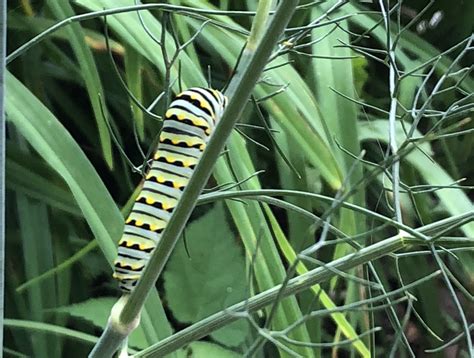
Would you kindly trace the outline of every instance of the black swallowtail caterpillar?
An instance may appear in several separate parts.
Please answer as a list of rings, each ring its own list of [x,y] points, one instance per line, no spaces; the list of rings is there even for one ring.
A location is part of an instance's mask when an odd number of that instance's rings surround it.
[[[181,93],[173,100],[165,114],[163,125],[159,138],[159,143],[155,152],[151,166],[147,174],[141,191],[136,199],[131,212],[126,220],[123,235],[119,242],[118,256],[114,263],[115,269],[114,276],[119,282],[120,288],[126,292],[131,292],[136,285],[173,212],[185,188],[188,183],[212,133],[216,123],[220,119],[228,99],[219,91],[206,88],[191,88]]]

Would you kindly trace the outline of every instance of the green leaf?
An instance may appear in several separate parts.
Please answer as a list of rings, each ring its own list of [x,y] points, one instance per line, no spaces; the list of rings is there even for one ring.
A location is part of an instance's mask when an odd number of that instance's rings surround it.
[[[366,358],[370,358],[370,352],[362,340],[358,337],[356,332],[342,312],[333,312],[331,316],[338,328],[352,343],[355,349],[359,352],[362,357]],[[267,204],[265,204],[264,208],[269,218],[270,224],[273,230],[280,249],[285,257],[289,265],[292,265],[297,259],[297,255],[290,243],[289,243],[279,225],[277,220]],[[311,285],[311,290],[324,307],[329,310],[334,310],[337,306],[332,300],[330,296],[323,290],[319,284]],[[300,275],[307,273],[308,269],[302,261],[299,261],[296,266],[296,272]]]
[[[326,123],[332,138],[343,148],[357,157],[361,150],[357,132],[357,121],[360,108],[353,103],[330,89],[338,91],[351,98],[358,98],[355,89],[355,84],[351,59],[343,59],[355,55],[350,48],[334,46],[339,42],[346,43],[351,42],[348,30],[348,21],[342,21],[334,31],[326,34],[327,30],[320,28],[312,32],[312,38],[315,42],[312,46],[312,53],[321,56],[339,57],[340,59],[329,60],[325,58],[316,58],[311,61],[314,77],[310,87],[317,93],[318,103],[324,123]],[[333,148],[344,178],[346,187],[351,188],[363,178],[363,168],[354,158],[348,155],[333,144]],[[340,209],[338,228],[347,234],[352,235],[366,230],[364,218],[350,210]],[[365,191],[363,185],[353,194],[346,200],[360,206],[365,206]],[[343,256],[351,249],[347,243],[341,243],[335,246],[333,259],[337,259]],[[320,18],[331,6],[327,3],[313,8],[311,14],[311,18]],[[360,299],[358,290],[349,290],[345,302],[354,302]],[[331,290],[335,287],[340,278],[336,277],[331,281]],[[354,316],[358,313],[350,313],[350,321],[355,322]],[[334,16],[340,16],[339,10]],[[348,174],[352,167],[352,175]],[[353,284],[349,281],[348,286]]]
[[[245,204],[228,199],[226,203],[237,227],[242,241],[246,249],[247,257],[252,257],[258,248],[258,252],[253,263],[253,270],[259,290],[267,290],[281,283],[285,276],[285,268],[277,248],[272,239],[272,235],[265,216],[258,202],[251,201]],[[222,158],[217,162],[214,175],[220,185],[244,178],[249,178],[255,171],[243,139],[234,133],[228,142],[230,166]],[[276,330],[282,330],[302,318],[302,313],[295,297],[288,297],[280,302],[272,321],[272,328]],[[301,342],[309,342],[310,340],[306,325],[302,324],[290,333],[290,337]],[[257,190],[261,188],[257,176],[245,183],[246,188]],[[306,357],[314,356],[311,349],[307,347],[298,347],[297,352]],[[236,177],[231,173],[235,173]]]
[[[26,331],[30,335],[36,331],[50,333],[57,337],[58,336],[62,336],[77,340],[77,341],[85,343],[92,344],[96,343],[98,339],[94,336],[70,329],[51,324],[41,322],[24,320],[10,319],[5,319],[4,323],[5,327],[12,328],[20,328]],[[15,331],[15,335],[19,335],[19,333]]]
[[[140,103],[143,101],[142,80],[141,72],[142,68],[143,57],[139,54],[132,48],[127,48],[126,52],[125,61],[125,66],[126,82],[130,91]],[[133,119],[136,123],[136,129],[139,137],[142,141],[145,135],[144,122],[144,116],[142,110],[130,99],[133,111]]]
[[[224,208],[220,203],[199,219],[189,225],[185,233],[190,258],[189,258],[182,242],[175,250],[164,273],[164,283],[165,293],[171,310],[176,319],[183,322],[196,322],[245,298],[247,281],[245,273],[245,265],[242,252],[226,222]],[[236,346],[242,343],[248,333],[248,324],[244,321],[239,321],[218,331],[212,336],[217,340],[227,345]]]
[[[367,82],[369,78],[369,74],[367,69],[368,65],[367,59],[362,57],[358,57],[351,60],[352,64],[354,80],[355,93],[362,94],[364,86]]]
[[[123,218],[121,214],[99,176],[81,149],[68,132],[54,116],[27,88],[7,71],[6,76],[7,95],[6,100],[6,111],[8,118],[33,147],[45,160],[65,181],[72,193],[96,239],[108,263],[112,263],[116,256],[116,242],[122,233],[123,229]],[[161,303],[155,290],[149,297],[146,304],[147,312],[151,315],[154,329],[161,339],[171,334],[171,328],[167,320]]]
[[[6,174],[7,172],[6,182],[7,188],[24,194],[30,197],[43,202],[51,206],[72,214],[78,216],[82,216],[82,214],[73,200],[69,191],[60,183],[56,183],[49,178],[47,172],[40,172],[32,168],[29,164],[35,160],[34,158],[26,158],[25,156],[21,162],[17,161],[11,157],[9,150],[6,162]]]
[[[188,346],[184,349],[179,350],[178,352],[177,358],[237,358],[243,356],[241,355],[229,350],[223,348],[215,344],[210,343],[206,342],[193,342]]]
[[[91,52],[85,41],[85,36],[80,24],[71,24],[66,30],[71,45],[77,58],[86,87],[96,120],[100,138],[103,155],[105,160],[110,168],[113,168],[113,163],[111,139],[108,127],[102,111],[99,96],[103,91],[98,71]],[[48,1],[49,7],[57,18],[62,19],[75,15],[71,6],[68,2],[56,1]]]
[[[49,221],[46,205],[29,199],[22,194],[17,194],[17,203],[20,233],[22,245],[23,257],[22,264],[27,278],[32,278],[54,265],[52,254],[52,239],[50,230]],[[41,287],[36,287],[28,292],[29,313],[34,320],[42,322],[45,318],[44,308],[52,307],[56,304],[55,295],[49,295],[48,292],[54,292],[57,288],[54,282],[49,282]],[[41,339],[41,335],[35,333],[32,338],[37,344],[32,344],[33,355],[44,356],[54,355],[55,347],[49,344],[53,342]],[[54,345],[57,345],[57,340]]]
[[[6,105],[6,110],[9,120],[13,122],[17,128],[33,147],[46,161],[53,168],[61,175],[68,185],[83,213],[91,229],[98,241],[108,261],[112,262],[116,254],[115,242],[121,234],[123,225],[123,218],[100,178],[82,150],[63,126],[45,106],[19,81],[11,74],[7,72],[6,81],[7,88]]]
[[[341,172],[333,152],[329,146],[328,141],[314,96],[310,88],[306,85],[304,80],[292,66],[285,66],[264,72],[264,77],[270,78],[272,82],[282,85],[289,84],[288,88],[281,94],[268,99],[262,103],[265,109],[269,114],[291,138],[291,144],[297,146],[305,155],[308,161],[321,172],[322,176],[330,186],[337,189],[341,184]],[[224,32],[219,29],[210,26],[204,28],[198,40],[202,39],[203,45],[218,56],[222,57],[230,67],[234,66],[238,58],[240,49],[245,45],[245,38],[239,34]],[[254,91],[257,98],[266,97],[275,91],[275,86],[257,85]],[[219,17],[220,20],[234,27],[240,28],[235,22],[228,18]],[[187,17],[190,24],[196,30],[200,27],[200,22]],[[272,67],[287,61],[283,58],[279,58],[271,62]],[[206,3],[201,2],[203,8],[212,8]],[[188,5],[192,4],[188,1]],[[193,2],[193,6],[197,5]]]
[[[165,72],[163,57],[159,45],[146,33],[135,11],[107,17],[107,22],[111,29],[118,34],[124,43],[133,48],[157,67],[161,74]],[[202,73],[183,51],[178,57],[177,63],[181,62],[183,85],[184,88],[201,85],[205,85],[205,79]],[[99,11],[105,8],[109,9],[132,5],[133,2],[126,0],[77,0],[76,3],[93,11]],[[140,13],[144,22],[151,33],[157,38],[161,38],[162,27],[159,21],[148,11],[141,11]],[[171,39],[171,35],[167,33],[166,49],[168,54],[173,54],[175,50],[175,45]],[[171,69],[171,78],[177,78],[178,74],[178,64]],[[176,83],[173,88],[178,90],[178,84]]]
[[[116,298],[109,297],[93,298],[80,303],[67,306],[60,307],[50,310],[57,313],[66,313],[74,317],[78,317],[89,321],[94,325],[100,328],[105,327],[111,310],[116,301]],[[144,348],[148,346],[148,343],[143,328],[140,324],[132,333],[129,338],[129,345],[138,348]]]

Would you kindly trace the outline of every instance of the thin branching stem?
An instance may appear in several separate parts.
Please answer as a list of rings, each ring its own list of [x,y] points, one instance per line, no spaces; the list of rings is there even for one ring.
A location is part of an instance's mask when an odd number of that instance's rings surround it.
[[[3,342],[3,334],[4,310],[5,276],[5,192],[5,116],[4,104],[5,92],[5,70],[6,44],[7,18],[7,5],[6,0],[0,2],[0,347],[4,347]]]
[[[206,336],[212,332],[252,312],[257,311],[274,302],[275,298],[281,294],[281,284],[256,295],[242,302],[236,304],[223,311],[217,313],[180,331],[156,344],[138,353],[132,357],[143,357],[162,356],[174,351],[188,343]],[[362,249],[356,253],[347,255],[326,265],[341,271],[347,271],[361,263],[372,261],[378,257],[397,251],[403,247],[408,247],[421,241],[396,236],[396,237],[383,240],[377,243]],[[316,284],[327,280],[336,274],[328,268],[320,267],[289,280],[283,293],[284,297],[298,293]],[[437,271],[392,292],[383,292],[379,299],[386,299],[392,295],[407,291],[413,287],[432,279],[441,273]],[[336,308],[336,310],[344,310],[344,308]],[[368,260],[368,256],[373,257]]]
[[[387,50],[389,58],[389,87],[390,99],[389,122],[389,146],[391,151],[391,155],[396,158],[398,154],[398,147],[396,137],[396,116],[397,108],[396,83],[397,70],[396,67],[395,50],[391,36],[390,23],[390,19],[385,7],[384,0],[379,0],[380,6],[384,20],[387,36]],[[392,165],[392,182],[393,204],[395,211],[395,217],[398,222],[402,223],[402,219],[400,199],[400,162],[396,159]]]

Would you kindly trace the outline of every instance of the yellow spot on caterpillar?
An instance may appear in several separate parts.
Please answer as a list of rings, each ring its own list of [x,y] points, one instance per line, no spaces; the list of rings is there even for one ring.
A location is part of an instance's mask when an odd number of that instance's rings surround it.
[[[183,120],[186,119],[186,116],[182,114],[178,114],[177,116],[179,120]]]
[[[157,179],[157,180],[159,183],[163,183],[167,180],[162,176],[158,176]]]
[[[179,183],[175,182],[173,182],[173,187],[179,189],[181,187]]]
[[[203,150],[207,147],[206,146],[205,144],[201,144],[199,148],[202,150]]]
[[[146,203],[151,205],[154,204],[155,200],[153,198],[147,197],[146,198]]]
[[[126,219],[126,224],[129,224],[132,220],[130,217]]]
[[[139,226],[140,227],[144,225],[144,222],[140,220],[135,220],[136,227],[137,226]]]
[[[137,270],[142,268],[143,266],[144,265],[137,264],[135,265],[130,265],[132,270],[134,271],[138,271]]]
[[[190,96],[192,100],[198,99],[197,98],[197,96],[195,94],[191,94]]]
[[[148,225],[150,226],[150,230],[154,232],[154,231],[158,230],[158,226],[153,224]]]

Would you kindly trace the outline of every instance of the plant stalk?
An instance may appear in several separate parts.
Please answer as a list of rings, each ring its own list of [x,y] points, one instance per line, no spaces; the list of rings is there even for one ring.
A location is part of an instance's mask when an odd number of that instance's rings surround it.
[[[212,332],[236,320],[245,316],[245,314],[257,311],[274,302],[275,298],[279,295],[286,297],[294,295],[307,289],[314,285],[328,280],[336,275],[340,271],[346,271],[360,265],[377,259],[417,243],[422,243],[423,240],[398,235],[384,240],[364,248],[357,252],[345,256],[329,263],[323,267],[319,267],[289,280],[283,292],[280,292],[281,284],[258,294],[249,299],[236,304],[205,319],[187,328],[136,354],[132,357],[161,357],[191,342],[202,338],[208,335]]]
[[[7,5],[6,0],[0,2],[0,347],[3,347],[3,334],[4,312],[5,265],[5,182],[5,112],[4,108],[5,88],[5,75],[6,39],[6,21]]]

